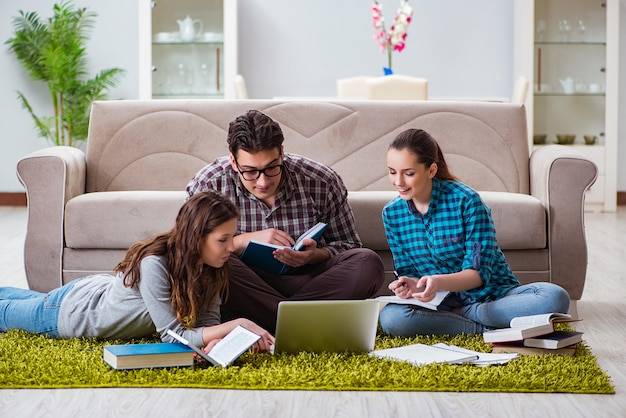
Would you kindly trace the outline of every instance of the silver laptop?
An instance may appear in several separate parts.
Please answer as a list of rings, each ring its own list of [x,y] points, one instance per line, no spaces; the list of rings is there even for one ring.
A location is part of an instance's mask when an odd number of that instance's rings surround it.
[[[278,308],[274,353],[279,353],[283,352],[294,353],[305,351],[310,352],[368,352],[373,350],[377,328],[380,306],[380,302],[373,300],[322,300],[318,301],[284,301],[279,303]]]

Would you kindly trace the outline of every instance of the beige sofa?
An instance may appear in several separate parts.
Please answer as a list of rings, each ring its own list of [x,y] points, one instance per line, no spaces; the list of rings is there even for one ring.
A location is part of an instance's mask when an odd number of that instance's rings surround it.
[[[431,101],[402,102],[360,101],[311,102],[244,100],[231,101],[189,100],[164,100],[160,101],[98,101],[93,105],[87,151],[64,147],[47,148],[28,155],[17,163],[18,176],[28,192],[29,214],[24,257],[29,286],[35,290],[47,291],[82,276],[101,271],[111,271],[130,245],[155,233],[169,229],[185,196],[184,189],[190,178],[202,167],[216,157],[227,154],[226,133],[229,122],[249,109],[259,109],[278,121],[284,130],[286,151],[304,155],[329,165],[342,176],[350,192],[349,196],[364,245],[377,251],[383,259],[388,273],[393,268],[381,221],[381,208],[396,195],[388,181],[385,157],[388,145],[398,132],[411,127],[422,128],[433,134],[441,144],[454,174],[479,191],[492,210],[498,241],[515,273],[522,282],[549,281],[562,285],[574,300],[581,299],[586,274],[587,252],[584,231],[584,193],[597,177],[597,168],[591,161],[564,146],[544,146],[529,156],[524,108],[516,104]]]

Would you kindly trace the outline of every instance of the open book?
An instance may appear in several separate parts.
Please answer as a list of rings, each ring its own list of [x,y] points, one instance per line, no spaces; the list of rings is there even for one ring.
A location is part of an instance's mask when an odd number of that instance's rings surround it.
[[[252,332],[241,326],[237,326],[214,346],[209,353],[206,353],[198,347],[192,346],[185,338],[168,329],[167,333],[178,341],[194,350],[200,356],[214,365],[223,367],[227,367],[253,345],[256,341],[260,340],[260,336]]]
[[[567,322],[574,321],[569,314],[553,313],[542,314],[518,317],[513,318],[510,322],[510,327],[483,332],[483,337],[485,342],[496,342],[519,341],[529,338],[551,333],[554,331],[554,322]]]
[[[414,365],[424,365],[434,363],[445,363],[456,364],[475,360],[479,359],[476,353],[461,352],[419,343],[410,345],[371,351],[369,355],[377,358],[408,362]]]
[[[467,361],[469,364],[480,366],[486,366],[506,363],[510,360],[517,358],[517,353],[487,353],[475,351],[452,345],[448,345],[444,343],[438,343],[433,345],[435,347],[468,354],[477,356],[476,359]]]
[[[410,304],[419,306],[427,308],[433,310],[437,310],[437,308],[450,292],[446,291],[438,291],[434,299],[429,302],[422,302],[415,298],[411,298],[405,299],[399,297],[395,295],[389,296],[380,296],[376,298],[376,300],[387,303],[404,304]]]
[[[517,354],[498,354],[478,352],[452,345],[441,343],[431,345],[427,345],[421,343],[392,348],[371,351],[369,355],[375,357],[399,361],[404,361],[419,366],[434,363],[441,363],[458,364],[465,363],[480,366],[486,366],[494,364],[503,364],[517,357]]]
[[[300,236],[292,247],[279,246],[254,240],[250,241],[239,258],[247,265],[251,267],[260,269],[271,273],[280,274],[285,274],[289,271],[291,267],[277,260],[273,254],[274,250],[282,248],[291,248],[297,251],[303,250],[304,246],[303,241],[306,239],[312,239],[317,241],[322,237],[323,233],[327,226],[326,223],[319,222]]]

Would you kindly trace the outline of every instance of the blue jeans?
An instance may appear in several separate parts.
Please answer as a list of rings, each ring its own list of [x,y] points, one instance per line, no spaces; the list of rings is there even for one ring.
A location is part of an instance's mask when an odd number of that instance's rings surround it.
[[[47,294],[31,290],[9,287],[0,287],[0,332],[4,332],[12,329],[19,329],[27,331],[31,333],[42,334],[55,338],[59,337],[58,330],[58,319],[60,307],[63,299],[69,291],[74,286],[75,282],[71,282],[64,286],[53,290]]]
[[[515,317],[548,313],[554,312],[567,313],[570,301],[568,293],[560,286],[544,282],[537,282],[512,288],[504,297],[494,301],[474,303],[456,293],[452,293],[442,302],[437,311],[412,305],[394,304],[387,304],[380,313],[380,323],[384,332],[392,336],[441,335],[478,334],[490,329],[509,327],[511,319]]]

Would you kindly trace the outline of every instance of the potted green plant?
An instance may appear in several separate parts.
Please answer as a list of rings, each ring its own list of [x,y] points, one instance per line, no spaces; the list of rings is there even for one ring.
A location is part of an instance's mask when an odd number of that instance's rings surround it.
[[[37,116],[23,93],[17,92],[22,105],[32,116],[39,137],[45,138],[54,145],[62,145],[75,146],[76,142],[87,139],[90,109],[93,100],[106,98],[106,91],[116,85],[125,71],[119,68],[103,69],[92,78],[88,78],[87,67],[86,43],[90,31],[94,26],[96,14],[84,8],[76,8],[67,0],[53,6],[53,17],[43,21],[36,12],[19,11],[19,16],[13,18],[13,37],[5,42],[27,72],[30,79],[46,83],[51,95],[54,112],[54,116]]]

